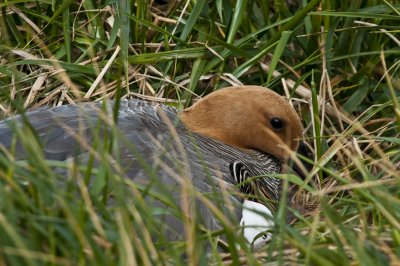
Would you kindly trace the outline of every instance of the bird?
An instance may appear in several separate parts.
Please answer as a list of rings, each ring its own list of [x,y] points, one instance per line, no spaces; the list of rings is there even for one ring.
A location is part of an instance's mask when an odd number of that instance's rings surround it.
[[[117,112],[116,129],[123,140],[118,143],[118,156],[122,170],[126,178],[139,186],[148,188],[153,186],[156,191],[166,194],[178,205],[182,207],[184,213],[191,212],[190,208],[196,208],[204,227],[211,230],[218,230],[223,226],[215,210],[206,203],[208,199],[221,208],[224,214],[238,221],[238,226],[242,226],[242,233],[250,245],[262,245],[272,237],[270,231],[274,225],[272,217],[280,197],[281,181],[270,174],[282,173],[284,164],[288,161],[290,154],[298,148],[302,133],[302,123],[297,113],[284,97],[265,87],[249,85],[223,88],[215,91],[202,98],[188,108],[180,110],[168,105],[136,99],[120,100]],[[9,149],[13,146],[14,155],[17,160],[27,158],[29,151],[22,139],[15,137],[16,132],[29,128],[35,132],[46,159],[60,161],[76,160],[84,164],[93,152],[93,143],[110,134],[116,102],[109,100],[105,104],[97,102],[65,105],[32,111],[0,121],[0,145],[5,149]],[[184,225],[175,215],[166,214],[161,217],[167,226],[167,238],[172,241],[181,239]],[[208,198],[187,196],[186,201],[182,200],[183,187],[191,186],[198,195],[214,195]],[[163,202],[145,195],[147,203],[153,206],[169,209]],[[265,232],[261,238],[257,238],[261,232]],[[229,209],[226,204],[226,199],[230,202]]]

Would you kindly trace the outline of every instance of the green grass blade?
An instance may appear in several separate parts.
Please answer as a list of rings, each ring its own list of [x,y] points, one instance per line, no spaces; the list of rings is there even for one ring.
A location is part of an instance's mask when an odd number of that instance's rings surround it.
[[[245,9],[247,5],[247,0],[238,0],[237,2],[236,0],[236,5],[234,11],[231,23],[229,28],[229,32],[227,36],[227,42],[228,44],[232,44],[235,38],[235,37],[244,17],[245,17]]]
[[[272,77],[272,75],[280,59],[282,54],[284,51],[288,41],[290,37],[292,32],[290,31],[284,31],[286,32],[282,32],[282,36],[277,45],[271,61],[269,70],[267,82],[267,87]]]

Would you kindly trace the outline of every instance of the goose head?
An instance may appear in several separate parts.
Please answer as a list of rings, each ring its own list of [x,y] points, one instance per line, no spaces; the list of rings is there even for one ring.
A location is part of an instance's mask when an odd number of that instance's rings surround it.
[[[258,86],[240,86],[224,88],[214,92],[203,98],[190,107],[184,110],[180,115],[181,120],[187,128],[193,132],[212,138],[244,150],[257,150],[271,155],[283,161],[287,161],[290,151],[297,150],[302,133],[302,128],[299,116],[286,100],[278,94],[266,88]]]

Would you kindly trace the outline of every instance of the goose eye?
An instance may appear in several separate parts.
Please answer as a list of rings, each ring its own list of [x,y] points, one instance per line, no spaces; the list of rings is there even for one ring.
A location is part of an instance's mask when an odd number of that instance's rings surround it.
[[[270,122],[271,122],[271,127],[272,125],[273,129],[277,130],[281,130],[282,129],[284,125],[283,121],[279,118],[272,118]]]

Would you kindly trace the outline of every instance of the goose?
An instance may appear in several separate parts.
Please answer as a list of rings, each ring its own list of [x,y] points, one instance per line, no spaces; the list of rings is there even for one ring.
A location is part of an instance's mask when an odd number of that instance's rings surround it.
[[[233,86],[214,91],[182,111],[167,105],[135,99],[120,100],[117,115],[117,130],[125,141],[120,141],[118,155],[124,176],[133,183],[148,187],[152,185],[155,178],[165,187],[160,188],[156,184],[152,189],[170,196],[186,212],[190,212],[190,208],[196,208],[205,228],[212,230],[221,229],[221,221],[213,208],[201,197],[182,196],[183,187],[191,186],[200,195],[211,194],[218,196],[208,198],[225,214],[242,227],[242,233],[250,245],[263,246],[271,237],[271,231],[274,225],[272,217],[280,197],[280,180],[269,175],[283,172],[282,167],[287,161],[291,151],[297,150],[302,133],[302,127],[300,119],[296,112],[284,98],[272,90],[258,86]],[[114,101],[108,101],[105,105],[95,102],[60,106],[32,111],[0,121],[0,144],[5,150],[13,147],[15,160],[26,159],[29,153],[23,141],[15,137],[16,132],[26,132],[25,121],[29,121],[29,128],[33,129],[40,143],[46,159],[60,161],[76,160],[85,163],[93,152],[90,148],[96,139],[95,135],[106,136],[110,130],[107,125],[112,123]],[[182,239],[183,223],[174,215],[167,214],[159,218],[168,226],[167,237],[171,241]],[[169,209],[163,202],[146,197],[146,202],[153,206]]]

